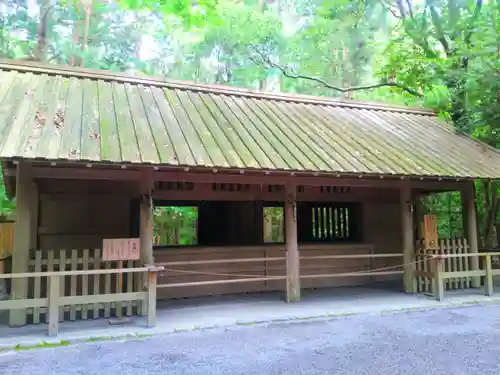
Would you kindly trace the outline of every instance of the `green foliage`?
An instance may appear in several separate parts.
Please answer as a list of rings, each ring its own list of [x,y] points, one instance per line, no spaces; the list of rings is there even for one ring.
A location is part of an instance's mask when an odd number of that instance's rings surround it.
[[[428,195],[421,199],[422,215],[427,214],[431,214],[436,216],[438,224],[438,234],[439,238],[459,238],[464,236],[462,209],[462,203],[460,195],[458,192],[447,192]],[[423,216],[419,217],[419,222],[423,223]]]
[[[1,168],[0,169],[0,219],[4,219],[9,217],[14,214],[15,208],[15,201],[9,198],[7,195],[4,182],[3,179],[3,174]]]
[[[134,0],[92,1],[90,7],[85,7],[83,2],[47,0],[5,0],[0,3],[0,57],[23,59],[43,58],[48,63],[63,64],[219,84],[227,84],[261,89],[364,100],[375,100],[398,104],[423,105],[437,110],[441,116],[453,122],[458,130],[470,134],[494,147],[500,147],[500,48],[498,43],[500,32],[500,1],[458,1],[428,0],[416,2],[389,0],[195,0]],[[387,81],[394,81],[423,94],[420,98],[393,87],[382,87],[343,94],[314,80],[283,77],[281,71],[255,57],[262,56],[276,65],[289,68],[305,76],[321,78],[333,86],[345,89]],[[157,213],[158,228],[167,223],[192,223],[194,213],[184,208],[162,208]],[[482,192],[486,185],[478,184],[478,207],[481,224],[494,207]],[[44,51],[39,57],[40,42],[37,38],[37,31],[42,23],[44,9],[49,9]],[[439,232],[450,236],[458,232],[458,220],[441,218]],[[448,198],[441,197],[425,202],[430,211],[450,206]],[[0,194],[1,211],[8,214],[13,207],[2,190]],[[193,242],[193,234],[179,234],[179,241]]]
[[[193,245],[197,244],[197,227],[198,211],[197,207],[177,206],[157,206],[154,208],[153,221],[153,241],[155,246],[178,245]]]

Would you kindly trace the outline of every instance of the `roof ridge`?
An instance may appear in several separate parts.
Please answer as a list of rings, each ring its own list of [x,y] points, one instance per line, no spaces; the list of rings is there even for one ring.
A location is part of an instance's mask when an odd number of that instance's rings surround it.
[[[83,79],[104,80],[132,84],[162,87],[175,89],[206,92],[224,95],[234,95],[267,100],[273,100],[311,104],[385,111],[417,114],[435,116],[435,112],[425,108],[390,105],[382,103],[372,102],[346,101],[323,97],[309,95],[285,93],[274,93],[264,92],[254,89],[231,86],[211,84],[199,84],[188,81],[181,81],[167,80],[157,77],[139,76],[102,70],[65,66],[57,66],[30,61],[24,61],[0,59],[0,70],[13,70],[25,73],[56,75]]]

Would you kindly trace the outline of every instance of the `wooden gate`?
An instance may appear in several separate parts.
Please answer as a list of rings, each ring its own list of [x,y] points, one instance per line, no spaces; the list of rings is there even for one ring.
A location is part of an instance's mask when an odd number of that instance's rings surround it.
[[[451,255],[469,254],[469,247],[466,238],[453,238],[451,239],[443,239],[439,240],[439,246],[435,249],[423,249],[423,243],[420,241],[417,242],[417,249],[415,255],[416,266],[415,268],[416,274],[417,292],[432,294],[432,277],[428,274],[432,273],[432,268],[431,255]],[[443,262],[444,272],[455,272],[468,271],[472,268],[470,263],[472,257],[460,257],[448,258]],[[471,277],[457,277],[444,280],[444,286],[445,290],[449,290],[466,289],[471,287]]]

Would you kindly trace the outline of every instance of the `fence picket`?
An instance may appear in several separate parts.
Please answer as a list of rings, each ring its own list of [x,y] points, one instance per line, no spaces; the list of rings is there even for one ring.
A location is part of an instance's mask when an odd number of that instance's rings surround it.
[[[122,275],[121,273],[116,275],[115,282],[115,293],[122,293],[123,273]],[[122,306],[123,308],[122,302],[116,302],[115,305],[115,313],[116,317],[121,318],[122,316]],[[118,261],[117,264],[117,268],[123,268],[123,261]]]
[[[457,249],[456,238],[452,238],[451,243],[451,253],[455,255],[459,253],[457,253]],[[460,270],[458,269],[459,259],[457,258],[453,258],[452,261],[452,266],[453,272],[457,272]],[[453,278],[453,285],[454,289],[459,289],[460,287],[460,282],[459,278],[454,277],[456,278]]]
[[[59,253],[59,270],[61,271],[65,271],[66,269],[66,250],[60,250]],[[60,290],[60,296],[65,296],[66,279],[68,278],[62,276],[59,284]],[[59,309],[59,321],[64,321],[65,310],[65,306],[61,306]],[[49,250],[50,253],[54,254],[55,250]]]
[[[111,288],[111,274],[106,274],[105,277],[105,294],[110,294]],[[110,316],[110,304],[111,303],[107,302],[103,305],[105,306],[104,311],[104,316],[107,318],[111,317]],[[109,262],[105,262],[105,268],[107,269],[111,269],[111,262],[107,261]]]
[[[41,294],[41,278],[39,277],[35,277],[34,279],[33,296],[34,299],[40,298]],[[35,259],[35,263],[34,272],[41,272],[41,262],[42,256],[41,251],[34,250]],[[40,308],[36,306],[33,310],[33,323],[36,324],[40,323]]]
[[[72,249],[71,252],[71,270],[78,270],[78,250],[76,249]],[[76,275],[72,275],[71,277],[70,275],[70,296],[76,296],[77,294],[77,277]],[[73,321],[76,319],[76,305],[71,305],[70,310],[70,320]]]
[[[54,255],[53,251],[47,251],[47,271],[49,272],[54,271]],[[48,293],[49,287],[49,282],[47,276],[45,279],[45,283],[46,287],[45,289],[46,293]],[[45,322],[48,323],[49,323],[49,317],[48,310],[45,315]]]
[[[448,237],[445,241],[445,247],[446,249],[445,254],[452,254],[452,250],[451,243],[449,238]],[[448,258],[444,267],[446,272],[452,272],[452,258]],[[447,290],[453,290],[453,287],[454,279],[448,279],[447,282]]]
[[[88,270],[89,268],[89,249],[84,249],[83,251],[82,260],[83,258],[82,270]],[[88,275],[83,275],[82,278],[82,296],[87,296],[88,294]],[[86,318],[87,320],[88,312],[88,304],[83,304],[82,307],[81,314],[81,318],[85,320]]]
[[[102,275],[93,275],[93,294],[95,295],[100,294],[100,276]],[[95,249],[94,252],[94,258],[93,269],[100,269],[101,263],[100,253],[100,249]],[[94,305],[93,314],[93,318],[96,319],[99,317],[100,307],[99,303],[95,303]]]
[[[429,266],[429,259],[428,255],[430,254],[430,251],[426,251],[424,254],[424,260],[422,263],[424,273],[425,272],[430,272],[431,268]],[[423,292],[426,293],[430,293],[430,281],[428,277],[423,277]]]
[[[462,248],[463,254],[468,254],[468,246],[466,238],[462,239]],[[464,271],[469,271],[469,258],[467,257],[463,257]],[[470,277],[466,277],[465,280],[465,288],[470,288],[470,283],[471,279]]]

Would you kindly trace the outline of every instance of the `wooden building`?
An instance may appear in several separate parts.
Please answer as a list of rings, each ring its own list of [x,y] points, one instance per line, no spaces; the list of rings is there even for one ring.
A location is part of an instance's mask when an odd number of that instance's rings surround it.
[[[166,264],[167,270],[159,279],[159,299],[252,291],[284,290],[288,301],[299,301],[301,288],[361,285],[384,279],[401,280],[407,293],[416,292],[413,262],[416,241],[420,236],[413,204],[419,196],[440,191],[461,191],[463,199],[466,235],[471,252],[478,252],[473,180],[499,178],[500,155],[496,150],[460,134],[427,110],[295,95],[268,94],[230,87],[208,86],[119,75],[106,72],[3,61],[0,65],[0,156],[7,190],[18,201],[12,265],[13,273],[26,272],[50,251],[94,251],[102,248],[103,239],[140,237],[142,264]],[[153,246],[154,207],[191,207],[196,219],[191,224],[196,237],[186,246]],[[265,211],[271,209],[283,214],[285,226],[277,241],[266,235]],[[13,299],[31,294],[28,280],[16,279],[11,287]],[[17,311],[10,316],[12,325],[26,324],[26,313]],[[42,264],[70,263],[71,254],[63,253]],[[365,270],[384,270],[364,276]]]

